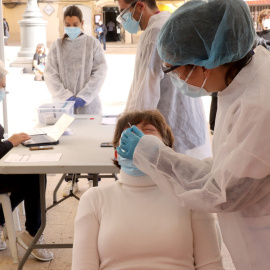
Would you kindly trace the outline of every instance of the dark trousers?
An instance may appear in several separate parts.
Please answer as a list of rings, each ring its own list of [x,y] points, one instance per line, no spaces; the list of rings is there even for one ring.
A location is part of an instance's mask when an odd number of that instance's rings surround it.
[[[106,50],[106,36],[104,35],[100,36],[98,36],[98,39],[101,44],[103,41],[103,45],[105,52]]]
[[[108,35],[109,41],[115,41],[114,32],[115,31],[108,31]]]
[[[214,132],[215,123],[217,108],[218,98],[216,92],[212,97],[210,109],[209,122],[210,126],[210,130],[213,130]]]
[[[11,201],[12,211],[24,200],[26,217],[25,227],[31,236],[35,236],[40,227],[41,223],[40,195],[39,175],[32,175],[0,175],[0,193],[11,193],[10,198]],[[0,224],[2,227],[5,223],[4,213],[3,212],[2,206],[0,203]]]

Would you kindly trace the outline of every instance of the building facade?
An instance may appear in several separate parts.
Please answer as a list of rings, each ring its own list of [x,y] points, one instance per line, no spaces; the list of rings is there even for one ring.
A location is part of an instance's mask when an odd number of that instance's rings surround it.
[[[102,19],[106,26],[110,20],[115,24],[114,32],[115,31],[113,40],[128,44],[137,43],[140,33],[136,35],[132,35],[126,32],[116,20],[116,18],[119,14],[119,11],[117,1],[105,0],[86,1],[84,0],[77,1],[61,0],[54,1],[48,0],[38,1],[38,5],[43,17],[43,19],[47,21],[47,46],[48,46],[59,37],[63,36],[64,31],[63,14],[67,6],[75,4],[82,10],[84,19],[84,29],[85,33],[95,36],[94,30],[95,26],[99,19]],[[10,34],[9,43],[20,45],[20,28],[18,21],[23,20],[23,15],[27,6],[27,0],[3,0],[3,17],[7,19],[10,29]],[[166,10],[173,12],[178,7],[186,1],[156,1],[161,10]]]
[[[98,22],[99,18],[103,20],[106,26],[110,20],[115,24],[113,41],[116,41],[128,44],[137,43],[141,33],[134,35],[127,33],[116,20],[116,17],[120,14],[116,0],[93,0],[89,1],[85,0],[76,1],[70,0],[42,0],[37,2],[44,19],[47,21],[47,46],[50,46],[51,43],[59,37],[63,36],[64,31],[63,14],[66,7],[75,4],[82,9],[84,20],[84,29],[85,33],[95,36],[94,30],[96,22]],[[27,6],[27,0],[3,0],[3,17],[7,19],[10,29],[10,34],[9,43],[20,45],[20,28],[18,21],[23,20],[23,15]],[[258,14],[263,9],[270,8],[270,0],[245,0],[249,6],[254,22],[255,28],[259,27],[257,23]],[[189,0],[178,0],[174,1],[157,1],[158,6],[161,11],[166,10],[172,12],[177,8]]]

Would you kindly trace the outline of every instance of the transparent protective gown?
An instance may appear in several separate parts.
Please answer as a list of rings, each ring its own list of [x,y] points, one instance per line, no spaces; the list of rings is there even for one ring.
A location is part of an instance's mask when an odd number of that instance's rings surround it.
[[[107,70],[107,66],[104,54],[99,42],[97,39],[85,34],[84,34],[73,40],[66,38],[62,43],[62,38],[57,39],[51,46],[48,56],[44,74],[46,84],[54,99],[64,101],[73,96],[81,98],[86,101],[86,105],[75,110],[77,114],[96,114],[101,113],[101,103],[98,96],[106,76]]]
[[[136,55],[134,75],[132,84],[130,90],[125,111],[129,112],[137,110],[147,110],[158,109],[162,114],[171,128],[175,137],[174,149],[177,152],[189,155],[201,159],[212,156],[210,145],[209,135],[207,129],[201,98],[194,99],[181,94],[179,90],[175,88],[170,79],[169,75],[164,74],[162,66],[162,61],[157,51],[157,41],[160,30],[170,16],[170,12],[164,11],[152,16],[149,21],[147,27],[140,37]]]
[[[219,99],[214,138],[213,143],[213,158],[198,160],[188,156],[176,153],[153,136],[143,136],[136,147],[134,155],[134,164],[141,170],[151,176],[160,188],[185,207],[217,213],[224,241],[230,252],[237,270],[270,270],[270,264],[270,87],[270,53],[260,45],[255,51],[252,61],[242,70],[228,87],[218,95]]]

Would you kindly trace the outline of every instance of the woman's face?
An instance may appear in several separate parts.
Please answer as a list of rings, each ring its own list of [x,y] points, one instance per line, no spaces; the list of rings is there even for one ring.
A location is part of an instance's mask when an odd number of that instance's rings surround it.
[[[199,69],[195,68],[192,72],[190,76],[186,82],[189,84],[200,87],[205,78],[202,72],[199,72]],[[171,73],[175,73],[173,75],[176,76],[185,81],[194,66],[180,66],[175,69],[167,73],[168,75],[172,75]],[[169,68],[173,66],[165,62],[163,62],[163,66],[167,68]]]
[[[207,80],[204,86],[204,89],[208,92],[218,92],[224,90],[227,86],[225,80],[225,75],[229,66],[227,67],[223,65],[213,69],[207,69],[203,67],[199,66],[196,66],[188,79],[187,78],[189,74],[194,66],[190,65],[186,66],[180,66],[175,69],[167,74],[170,75],[171,72],[177,74],[178,77],[183,80],[187,80],[186,83],[200,88],[203,84],[205,79],[207,78]],[[169,68],[173,66],[167,63],[162,64]]]
[[[81,23],[78,17],[76,16],[71,16],[73,17],[67,16],[66,16],[64,20],[65,27],[78,27],[82,28],[83,26],[83,20]]]
[[[270,30],[270,17],[266,17],[262,22],[264,30]]]
[[[136,125],[136,127],[140,130],[146,135],[152,135],[158,137],[161,141],[162,139],[161,134],[159,132],[156,127],[155,127],[151,124],[146,123],[142,122]]]
[[[41,46],[39,50],[41,55],[42,54],[45,53],[45,47],[43,46],[42,48]]]
[[[2,77],[0,80],[0,89],[3,88],[7,87],[6,86],[6,77]]]
[[[146,135],[152,135],[157,137],[162,141],[163,141],[162,137],[160,133],[157,129],[156,127],[151,124],[145,123],[143,120],[142,122],[136,125],[136,127],[140,130]],[[117,160],[118,155],[117,151],[115,149],[115,157]],[[128,128],[124,129],[125,130]]]

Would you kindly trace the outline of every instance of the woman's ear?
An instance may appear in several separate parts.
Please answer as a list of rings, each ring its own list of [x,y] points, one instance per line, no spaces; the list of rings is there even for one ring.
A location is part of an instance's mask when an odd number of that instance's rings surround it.
[[[209,78],[212,70],[211,69],[207,69],[204,67],[202,67],[203,72],[205,76],[205,78]]]
[[[138,2],[137,4],[139,8],[139,12],[143,12],[145,9],[146,8],[146,4],[143,2]]]
[[[81,25],[81,29],[84,30],[83,26],[84,24],[84,20],[82,20]]]

